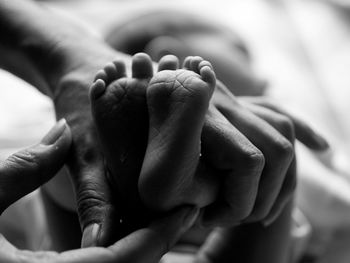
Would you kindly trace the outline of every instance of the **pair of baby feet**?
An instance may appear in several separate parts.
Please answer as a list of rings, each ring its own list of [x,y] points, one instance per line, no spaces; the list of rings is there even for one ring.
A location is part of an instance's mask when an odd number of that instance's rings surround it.
[[[206,205],[213,199],[213,194],[198,195],[194,181],[199,164],[201,149],[201,134],[205,117],[216,83],[215,73],[210,63],[199,57],[187,57],[181,69],[177,57],[170,55],[165,56],[159,61],[157,73],[153,73],[153,65],[149,56],[141,52],[132,57],[131,77],[127,76],[125,63],[118,60],[108,64],[96,74],[94,82],[90,90],[90,96],[92,107],[92,112],[97,129],[109,172],[108,178],[116,192],[116,203],[123,211],[123,219],[131,224],[136,225],[140,224],[140,218],[134,215],[151,216],[148,208],[158,211],[167,211],[181,204]],[[206,196],[205,200],[198,200],[198,196]],[[147,204],[147,208],[142,204]]]

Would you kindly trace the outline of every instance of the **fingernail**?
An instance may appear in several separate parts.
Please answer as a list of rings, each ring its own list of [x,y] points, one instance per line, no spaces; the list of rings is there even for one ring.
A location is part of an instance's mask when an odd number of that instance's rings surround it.
[[[92,247],[97,245],[97,240],[100,228],[100,225],[96,224],[91,224],[85,228],[83,233],[82,240],[82,245],[81,245],[83,248],[88,247]]]
[[[199,213],[200,213],[200,209],[198,207],[194,207],[190,209],[184,217],[183,220],[183,227],[187,229],[191,227],[194,223],[198,217]]]
[[[62,135],[67,127],[67,124],[65,119],[61,119],[61,120],[57,122],[55,126],[49,131],[41,141],[41,144],[46,145],[51,145],[55,143]]]

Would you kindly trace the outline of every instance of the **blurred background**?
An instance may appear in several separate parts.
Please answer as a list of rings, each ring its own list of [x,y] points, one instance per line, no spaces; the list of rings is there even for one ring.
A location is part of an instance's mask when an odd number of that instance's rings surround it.
[[[300,179],[297,200],[298,206],[313,229],[313,237],[309,232],[300,234],[308,237],[308,243],[303,245],[302,252],[314,256],[313,262],[350,262],[350,178],[349,174],[350,160],[350,74],[346,71],[350,69],[350,1],[340,0],[209,0],[154,1],[150,0],[55,0],[39,2],[57,12],[64,12],[73,17],[82,21],[98,35],[103,38],[114,26],[151,10],[175,10],[193,13],[209,22],[223,25],[231,29],[239,35],[249,52],[252,71],[267,82],[266,94],[290,111],[305,120],[327,138],[333,147],[327,154],[310,153],[298,144],[298,150],[304,158],[298,158]],[[19,149],[37,142],[55,122],[54,110],[49,99],[42,95],[34,88],[6,72],[0,70],[0,161]],[[1,231],[6,237],[6,231],[13,233],[11,241],[21,247],[37,249],[45,242],[45,221],[41,218],[40,195],[34,193],[8,210],[1,219]],[[29,210],[28,218],[23,219],[20,215],[15,225],[11,219],[19,213],[17,208]],[[338,194],[342,204],[337,204],[327,191]],[[319,180],[318,189],[309,188],[308,184],[314,184],[314,180]],[[315,207],[315,202],[323,202],[319,207]],[[335,220],[341,216],[341,223]],[[305,256],[304,262],[310,262]],[[321,188],[326,192],[323,196]],[[325,216],[330,213],[330,219]],[[348,213],[343,212],[348,208]]]

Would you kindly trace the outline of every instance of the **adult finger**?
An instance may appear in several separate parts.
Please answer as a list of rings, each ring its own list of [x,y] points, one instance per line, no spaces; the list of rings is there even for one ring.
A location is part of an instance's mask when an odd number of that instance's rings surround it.
[[[265,226],[269,226],[270,225],[279,217],[286,205],[290,202],[294,195],[297,183],[296,166],[296,158],[294,158],[287,172],[286,177],[276,201],[273,205],[271,209],[269,214],[262,222]]]
[[[201,220],[204,225],[232,225],[236,224],[247,217],[252,211],[258,191],[259,182],[264,165],[264,157],[260,150],[256,147],[218,111],[214,107],[210,107],[203,129],[201,138],[202,140],[202,160],[207,163],[217,171],[216,179],[219,181],[221,187],[217,202],[205,208]]]
[[[95,247],[67,251],[60,254],[48,251],[42,252],[22,251],[14,247],[5,239],[1,235],[0,250],[0,259],[6,259],[2,262],[16,263],[23,262],[35,262],[78,263],[85,263],[94,262],[108,263],[106,262],[154,263],[159,262],[162,256],[172,248],[177,241],[194,223],[199,213],[199,209],[194,207],[180,207],[166,216],[152,223],[149,227],[138,230],[125,237],[107,248]]]
[[[243,97],[239,100],[244,103],[245,106],[249,107],[249,104],[253,104],[262,106],[283,115],[288,117],[293,123],[295,130],[295,135],[298,140],[310,149],[318,151],[324,151],[330,148],[329,144],[325,138],[313,129],[304,121],[296,117],[284,110],[280,107],[264,98]]]
[[[82,241],[82,247],[97,246],[103,246],[110,245],[115,240],[123,236],[124,234],[119,225],[120,218],[112,193],[108,178],[108,171],[104,164],[103,158],[97,150],[95,142],[90,141],[89,137],[84,136],[73,140],[75,144],[68,163],[68,166],[75,190],[77,205],[77,209],[81,228],[83,232]],[[88,160],[85,159],[87,154],[91,154]],[[75,135],[73,132],[73,139]]]
[[[69,117],[68,121],[72,132],[72,145],[69,157],[66,164],[69,170],[70,177],[74,186],[78,216],[83,234],[82,239],[82,247],[101,245],[102,246],[110,245],[116,239],[118,235],[122,236],[119,230],[119,216],[117,213],[108,179],[108,175],[101,152],[92,118],[87,111],[85,116],[80,116],[80,113]]]
[[[262,152],[265,158],[265,165],[259,186],[259,190],[254,209],[248,220],[260,220],[266,217],[269,213],[279,193],[288,169],[294,155],[293,145],[278,131],[266,122],[243,107],[237,104],[232,95],[222,91],[223,96],[219,97],[220,101],[214,101],[214,103],[221,113],[236,127]],[[285,128],[292,134],[294,133],[289,126]],[[290,123],[284,123],[285,126]]]
[[[296,162],[295,156],[286,174],[286,176],[279,194],[268,216],[264,220],[264,224],[269,224],[274,221],[274,219],[278,217],[283,208],[291,198],[295,190],[297,181],[296,176]],[[282,135],[293,143],[294,138],[290,131],[289,127],[293,124],[287,124],[291,122],[289,118],[267,108],[262,107],[257,105],[248,105],[249,110],[267,122],[282,134]]]
[[[10,157],[0,164],[0,212],[2,212],[10,205],[25,195],[33,191],[53,177],[64,164],[67,155],[70,148],[72,138],[70,130],[64,118],[56,124],[42,140],[39,144],[18,152],[10,156]]]

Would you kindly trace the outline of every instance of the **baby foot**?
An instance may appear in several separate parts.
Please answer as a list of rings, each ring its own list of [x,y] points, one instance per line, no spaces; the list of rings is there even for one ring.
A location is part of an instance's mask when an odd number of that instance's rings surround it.
[[[92,106],[92,112],[109,172],[109,179],[116,191],[116,201],[122,210],[123,216],[123,221],[128,223],[122,227],[126,229],[130,226],[140,226],[141,223],[140,214],[144,214],[141,218],[146,218],[144,208],[140,200],[137,187],[140,172],[147,144],[148,126],[148,117],[146,101],[146,89],[150,79],[153,75],[153,69],[151,60],[148,55],[139,53],[132,57],[132,77],[127,77],[124,63],[120,61],[116,61],[108,64],[96,74],[95,80],[90,89],[90,98]]]
[[[139,182],[139,190],[143,201],[149,206],[157,210],[169,210],[181,204],[194,204],[200,206],[208,205],[214,198],[216,185],[211,178],[201,175],[200,179],[195,175],[200,166],[201,141],[200,141],[204,120],[216,82],[215,74],[210,63],[199,57],[189,57],[185,60],[183,69],[178,69],[178,61],[176,57],[169,55],[162,58],[159,62],[158,71],[151,80],[147,89],[147,101],[149,116],[149,131],[148,144]]]

